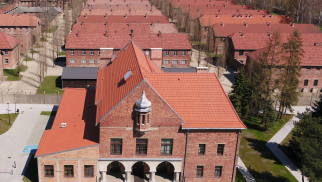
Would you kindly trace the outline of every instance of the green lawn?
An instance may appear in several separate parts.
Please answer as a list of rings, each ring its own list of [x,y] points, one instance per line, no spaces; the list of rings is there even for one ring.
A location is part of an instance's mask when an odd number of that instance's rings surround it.
[[[39,114],[42,115],[46,115],[55,116],[57,112],[58,111],[43,111]]]
[[[51,26],[51,28],[47,31],[50,33],[55,33],[53,32],[57,31],[58,27],[57,25],[55,25]]]
[[[62,94],[63,92],[63,90],[61,88],[62,83],[61,78],[61,76],[48,76],[46,77],[45,77],[40,87],[40,88],[37,89],[37,94],[43,94],[45,90],[45,94]]]
[[[237,168],[236,171],[236,175],[235,182],[247,182],[242,175],[242,174]]]
[[[23,76],[19,74],[19,77],[18,74],[18,69],[16,68],[14,69],[4,69],[4,76],[7,76],[7,79],[5,80],[10,81],[19,81],[22,77]],[[22,65],[21,64],[21,69],[20,71],[22,72],[27,70],[27,67]]]
[[[288,121],[292,118],[293,115],[285,115],[282,119],[278,121],[275,125],[266,130],[258,118],[254,118],[242,119],[248,128],[247,130],[243,131],[240,147],[240,156],[243,161],[253,175],[257,182],[295,182],[297,181],[292,175],[276,157],[271,152],[265,145],[270,138]]]
[[[66,51],[61,51],[59,55],[64,56],[66,56]]]
[[[16,114],[0,114],[0,135],[1,135],[9,130],[13,124],[18,115],[18,113]],[[9,115],[10,117],[10,126],[9,123]]]
[[[292,162],[298,167],[300,167],[299,165],[299,161],[292,150],[291,146],[290,148],[290,143],[289,143],[292,138],[292,132],[290,132],[284,140],[280,143],[279,147]]]

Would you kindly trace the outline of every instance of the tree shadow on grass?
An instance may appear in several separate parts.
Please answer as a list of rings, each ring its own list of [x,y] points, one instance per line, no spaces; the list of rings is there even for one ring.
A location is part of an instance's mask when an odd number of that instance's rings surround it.
[[[251,169],[250,171],[252,175],[253,175],[257,182],[291,182],[290,180],[285,177],[281,176],[273,176],[272,173],[267,171],[261,172],[256,171]]]
[[[248,145],[253,149],[259,152],[261,156],[262,157],[271,160],[275,161],[274,164],[278,164],[282,165],[282,164],[274,155],[266,145],[267,142],[264,141],[246,137],[245,139],[249,142]]]
[[[261,122],[258,118],[254,118],[252,117],[250,118],[243,119],[244,122],[248,129],[251,129],[259,131],[265,131],[268,129],[262,126],[261,127]]]

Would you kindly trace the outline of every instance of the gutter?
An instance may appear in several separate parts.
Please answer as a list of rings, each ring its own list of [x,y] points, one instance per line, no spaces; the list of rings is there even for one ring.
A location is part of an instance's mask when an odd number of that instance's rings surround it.
[[[232,178],[232,182],[236,181],[235,180],[234,178],[235,174],[237,159],[237,156],[238,152],[237,154],[239,141],[240,139],[240,135],[241,131],[238,131],[237,138],[236,146],[235,150],[235,154],[233,168]]]
[[[188,140],[189,128],[186,134],[186,140],[185,151],[184,162],[184,166],[182,178],[182,181],[185,182],[185,176],[186,164],[187,154],[188,144]]]

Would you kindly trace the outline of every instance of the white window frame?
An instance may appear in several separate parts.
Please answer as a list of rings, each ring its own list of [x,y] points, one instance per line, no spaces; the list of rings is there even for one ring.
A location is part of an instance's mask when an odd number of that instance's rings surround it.
[[[172,60],[172,64],[178,64],[178,60]]]
[[[169,60],[165,60],[164,59],[163,64],[169,64],[171,62]]]
[[[74,55],[74,50],[71,50],[71,55]]]
[[[182,56],[185,56],[186,55],[186,51],[182,51]]]
[[[169,51],[165,51],[165,55],[168,56],[169,56]]]
[[[9,59],[5,59],[5,64],[9,64]]]
[[[180,60],[180,64],[186,64],[186,60]]]
[[[86,55],[86,50],[82,50],[82,55]]]
[[[177,56],[179,54],[177,53],[179,52],[175,51],[173,52],[174,56]]]
[[[87,62],[87,60],[86,59],[82,59],[81,62],[82,64],[86,64]]]
[[[76,63],[76,60],[75,59],[71,59],[70,62],[72,64]]]
[[[94,55],[94,50],[90,50],[90,55]]]
[[[89,60],[90,65],[91,64],[94,64],[95,62],[95,60],[91,59],[93,60]]]
[[[4,50],[4,55],[8,55],[8,50]]]

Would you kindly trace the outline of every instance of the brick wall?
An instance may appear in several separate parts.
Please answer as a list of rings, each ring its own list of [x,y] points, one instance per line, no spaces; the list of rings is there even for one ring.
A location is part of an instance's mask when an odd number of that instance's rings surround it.
[[[85,51],[85,55],[81,54],[83,50],[77,50],[78,49],[74,50],[74,55],[70,54],[72,50],[66,50],[66,66],[69,67],[80,67],[84,66],[89,67],[97,67],[105,62],[102,60],[101,62],[99,52],[100,51],[97,49],[92,51],[94,51],[93,55],[91,55],[91,50],[84,50]],[[75,63],[71,63],[71,60],[75,60]],[[82,63],[82,60],[86,60],[86,63]],[[94,63],[90,63],[90,60],[94,60]]]
[[[16,65],[17,63],[19,51],[19,43],[15,48],[11,50],[7,50],[8,54],[6,56],[5,54],[5,50],[2,50],[2,54],[3,54],[1,62],[2,60],[3,64],[3,67],[6,68],[10,68]],[[7,65],[6,63],[6,58],[8,61]]]
[[[3,65],[2,60],[2,56],[0,53],[0,61],[1,59],[0,64],[0,82],[4,81],[3,80]]]
[[[113,110],[100,124],[100,157],[103,158],[172,158],[183,158],[184,154],[184,145],[185,137],[183,133],[179,133],[178,130],[182,121],[161,99],[146,83],[143,83],[134,91]],[[152,103],[152,109],[150,117],[150,130],[142,136],[137,135],[137,133],[133,131],[134,121],[132,118],[135,103],[141,96],[144,89],[147,97]],[[122,155],[110,155],[110,138],[123,138],[123,151]],[[161,156],[161,138],[169,138],[173,139],[173,151],[172,156]],[[148,139],[148,150],[147,155],[136,155],[136,138],[141,138]]]
[[[191,55],[191,51],[189,50],[181,51],[183,50],[177,50],[177,55],[175,55],[175,51],[173,50],[163,50],[162,56],[163,61],[162,66],[165,67],[189,67]],[[183,64],[181,64],[181,62],[182,60],[186,62]],[[177,61],[177,64],[175,64],[175,61]]]
[[[38,166],[39,178],[41,182],[52,182],[56,181],[65,182],[76,182],[80,177],[82,182],[92,182],[97,180],[97,174],[98,174],[97,170],[98,146],[87,147],[82,149],[64,152],[45,156],[37,158],[38,162]],[[74,165],[74,177],[64,177],[64,165]],[[84,165],[94,165],[94,177],[84,177]],[[54,177],[45,177],[44,165],[54,165]],[[80,176],[78,175],[80,171]]]

